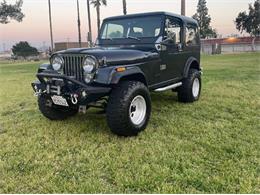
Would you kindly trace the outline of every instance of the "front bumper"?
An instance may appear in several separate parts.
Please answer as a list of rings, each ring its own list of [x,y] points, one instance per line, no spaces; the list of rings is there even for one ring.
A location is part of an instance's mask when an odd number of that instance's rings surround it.
[[[108,95],[111,91],[111,87],[106,86],[97,84],[86,84],[66,75],[62,75],[52,71],[46,71],[39,73],[36,75],[38,79],[39,80],[32,83],[32,87],[35,92],[36,95],[41,95],[43,94],[49,96],[55,95],[62,96],[69,100],[77,98],[77,104],[85,105],[89,103],[94,102],[103,97]]]

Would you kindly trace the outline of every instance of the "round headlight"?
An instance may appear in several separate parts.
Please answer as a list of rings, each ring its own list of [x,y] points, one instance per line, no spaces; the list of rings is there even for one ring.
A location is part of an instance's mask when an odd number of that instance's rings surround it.
[[[83,69],[85,73],[93,73],[95,71],[96,67],[96,60],[91,57],[87,57],[84,61],[83,65]]]
[[[63,63],[63,59],[60,57],[57,56],[53,58],[52,62],[52,66],[55,71],[60,71],[62,68]]]

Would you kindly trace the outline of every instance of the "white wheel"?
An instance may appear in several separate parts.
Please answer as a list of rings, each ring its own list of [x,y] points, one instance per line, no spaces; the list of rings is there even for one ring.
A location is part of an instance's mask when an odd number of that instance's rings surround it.
[[[137,95],[132,101],[129,108],[129,116],[131,120],[131,122],[135,125],[139,125],[144,121],[146,116],[146,112],[147,108],[145,99],[141,95]]]
[[[200,90],[200,82],[198,78],[195,78],[193,82],[192,91],[193,96],[196,98],[198,97]]]
[[[123,81],[119,83],[117,87],[113,89],[112,93],[110,94],[108,103],[106,111],[107,111],[107,121],[110,128],[112,132],[120,136],[135,136],[146,128],[150,117],[151,109],[151,103],[150,94],[148,89],[143,83],[136,81]]]

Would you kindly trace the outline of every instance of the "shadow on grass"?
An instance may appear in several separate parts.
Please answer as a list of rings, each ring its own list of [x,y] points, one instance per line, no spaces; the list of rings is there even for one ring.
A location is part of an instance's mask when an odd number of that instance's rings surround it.
[[[78,114],[74,117],[73,117],[68,121],[72,124],[76,122],[76,124],[74,125],[81,124],[86,124],[91,127],[95,129],[99,129],[99,131],[104,132],[110,132],[106,119],[106,114],[103,110],[90,108],[85,115],[83,114]],[[163,110],[167,111],[169,106],[171,106],[179,104],[177,98],[176,93],[159,93],[161,94],[156,93],[152,93],[151,96],[153,109],[152,110],[152,115],[156,116],[160,114]],[[90,130],[89,128],[86,129]]]
[[[41,114],[36,105],[35,107],[27,109],[20,109],[16,114],[13,110],[9,110],[1,114],[3,116],[16,118],[16,122],[26,123],[29,121],[35,121],[29,126],[33,126],[37,124],[37,126],[51,130],[50,132],[55,131],[62,133],[69,131],[73,134],[83,134],[87,135],[92,134],[97,134],[99,133],[105,135],[110,135],[112,134],[107,124],[106,117],[106,113],[102,109],[90,108],[86,114],[78,114],[65,120],[61,121],[52,121],[46,118]],[[158,121],[157,117],[163,113],[169,112],[169,109],[178,105],[176,93],[168,92],[163,93],[151,93],[152,103],[152,117],[150,120],[150,127],[153,128]],[[24,102],[19,103],[19,107],[24,108]],[[22,118],[18,117],[21,116]]]

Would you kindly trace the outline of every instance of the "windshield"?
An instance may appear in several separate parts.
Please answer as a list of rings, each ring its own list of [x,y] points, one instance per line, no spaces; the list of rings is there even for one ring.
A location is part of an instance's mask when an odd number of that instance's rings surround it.
[[[161,29],[162,20],[160,16],[151,16],[147,17],[138,17],[134,18],[118,19],[106,21],[104,22],[101,33],[100,35],[101,39],[113,39],[132,38],[139,38],[137,39],[138,41],[141,37],[142,38],[156,37],[160,35]]]

